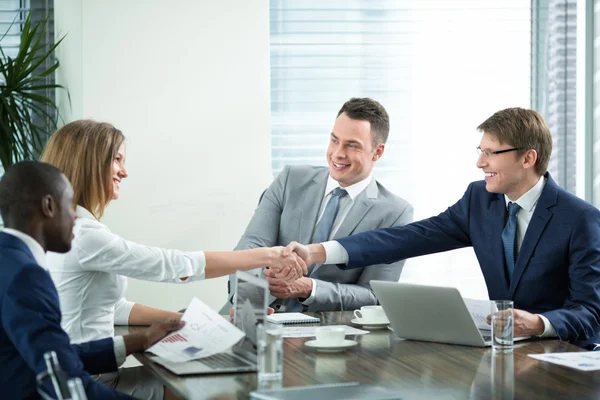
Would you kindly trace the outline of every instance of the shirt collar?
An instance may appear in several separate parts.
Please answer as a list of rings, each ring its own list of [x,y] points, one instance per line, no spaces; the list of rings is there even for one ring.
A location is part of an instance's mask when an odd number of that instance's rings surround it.
[[[46,257],[45,256],[45,252],[41,245],[32,237],[20,231],[13,229],[9,228],[5,228],[1,231],[5,233],[16,237],[24,242],[32,254],[38,265],[45,269],[46,269],[45,264]]]
[[[514,201],[516,203],[524,210],[532,213],[541,195],[545,185],[546,179],[542,176],[535,185],[518,199]],[[504,195],[506,206],[511,200],[505,195]]]
[[[372,173],[367,178],[352,185],[345,187],[341,187],[338,181],[334,180],[329,174],[328,178],[325,192],[325,196],[329,195],[335,188],[340,187],[345,190],[346,190],[350,198],[354,201],[357,196],[364,190],[365,190],[372,180]]]
[[[89,219],[90,220],[97,221],[97,220],[93,215],[93,214],[83,207],[78,205],[76,207],[76,214],[77,218]]]

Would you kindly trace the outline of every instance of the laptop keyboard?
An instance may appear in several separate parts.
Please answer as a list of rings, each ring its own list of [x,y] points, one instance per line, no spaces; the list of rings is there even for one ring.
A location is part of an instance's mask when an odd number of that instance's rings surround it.
[[[228,353],[221,353],[205,358],[196,360],[199,362],[212,369],[236,368],[245,367],[252,367],[249,363],[232,355]]]

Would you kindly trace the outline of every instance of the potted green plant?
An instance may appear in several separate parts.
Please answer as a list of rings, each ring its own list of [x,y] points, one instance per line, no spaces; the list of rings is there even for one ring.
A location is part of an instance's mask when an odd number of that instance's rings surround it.
[[[30,14],[23,23],[20,39],[20,44],[17,55],[11,59],[0,45],[0,162],[4,169],[19,161],[37,158],[44,146],[47,138],[56,128],[58,117],[58,109],[54,98],[50,98],[45,91],[49,89],[65,89],[60,85],[48,82],[48,77],[58,69],[59,62],[51,57],[54,51],[64,38],[57,40],[55,44],[48,46],[44,40],[48,22],[48,18],[32,24]]]

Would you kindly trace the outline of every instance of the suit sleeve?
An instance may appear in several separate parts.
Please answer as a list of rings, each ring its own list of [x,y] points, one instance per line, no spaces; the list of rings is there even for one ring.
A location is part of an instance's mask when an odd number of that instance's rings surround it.
[[[569,293],[562,308],[548,312],[542,313],[551,323],[560,339],[575,342],[589,338],[597,337],[600,331],[600,212],[596,210],[591,210],[582,213],[571,235],[568,272],[569,280]]]
[[[78,377],[82,380],[88,399],[131,399],[131,397],[116,392],[93,380],[85,369],[92,373],[115,371],[117,367],[113,349],[112,338],[105,339],[76,346],[72,346],[67,335],[60,326],[61,315],[59,308],[58,296],[48,273],[38,266],[31,264],[23,267],[15,276],[3,300],[1,313],[3,326],[8,336],[30,369],[36,374],[46,370],[44,352],[55,351],[62,369],[70,377]],[[52,386],[49,381],[45,386],[47,392],[54,393]]]
[[[234,250],[243,250],[261,247],[270,247],[278,245],[278,240],[281,216],[284,205],[284,195],[290,171],[287,165],[269,187],[262,196],[253,216],[240,240]],[[229,280],[229,299],[231,299],[236,292],[234,275],[230,275]],[[262,267],[248,272],[256,276],[261,277]],[[276,299],[271,296],[269,303]]]
[[[440,215],[402,226],[380,229],[360,233],[336,240],[345,248],[349,256],[349,261],[347,265],[337,265],[342,269],[349,269],[378,264],[387,264],[414,257],[446,251],[471,246],[471,241],[468,228],[470,220],[469,213],[473,184],[471,184],[461,199]]]
[[[365,305],[376,305],[378,301],[370,286],[370,280],[398,281],[400,277],[405,261],[405,259],[388,264],[381,264],[371,265],[364,268],[356,283],[340,283],[318,280],[316,288],[315,298],[308,308],[310,312],[338,310],[353,310]],[[413,218],[413,208],[408,202],[405,208],[391,226],[403,226],[411,222]]]

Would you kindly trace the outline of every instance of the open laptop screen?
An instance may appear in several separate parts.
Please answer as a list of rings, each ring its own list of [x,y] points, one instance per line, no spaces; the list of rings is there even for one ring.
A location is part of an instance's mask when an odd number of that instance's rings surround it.
[[[234,324],[247,335],[234,346],[233,350],[247,352],[256,355],[257,343],[257,333],[256,324],[265,322],[266,315],[268,295],[268,285],[266,281],[246,272],[238,271],[236,274],[236,286],[237,290],[234,302]]]

